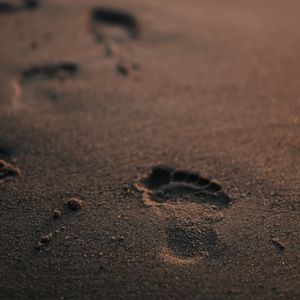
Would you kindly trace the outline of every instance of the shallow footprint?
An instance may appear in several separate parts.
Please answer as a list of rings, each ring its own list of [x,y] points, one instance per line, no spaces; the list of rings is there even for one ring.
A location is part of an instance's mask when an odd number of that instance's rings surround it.
[[[118,74],[125,77],[133,75],[136,80],[140,80],[140,76],[138,73],[140,69],[140,65],[136,61],[133,49],[132,48],[132,42],[140,37],[140,27],[139,23],[135,17],[129,13],[117,9],[100,7],[98,8],[94,8],[90,13],[88,23],[88,27],[96,42],[100,42],[104,48],[104,52],[107,57],[116,57],[116,70]]]
[[[3,159],[10,158],[14,153],[15,152],[11,144],[11,143],[6,140],[0,139],[0,162]]]
[[[221,209],[227,207],[230,203],[230,197],[222,190],[222,186],[215,181],[203,177],[197,173],[183,170],[179,170],[168,166],[155,166],[147,177],[139,179],[134,185],[137,190],[143,193],[144,202],[148,205],[157,205],[169,202],[184,202],[205,203],[217,206]]]
[[[14,0],[16,1],[4,2],[6,1],[1,1],[0,4],[0,14],[5,14],[14,13],[23,10],[31,10],[37,8],[39,4],[39,1],[35,0]]]
[[[96,41],[101,41],[109,39],[113,39],[117,41],[122,41],[125,39],[137,39],[139,36],[139,26],[137,21],[135,17],[128,13],[123,11],[109,8],[94,8],[90,14],[90,28],[94,36]]]
[[[53,64],[49,64],[37,66],[33,66],[27,69],[22,72],[22,79],[25,81],[37,79],[42,79],[46,80],[53,79],[65,79],[74,77],[78,72],[79,68],[77,64],[71,63],[63,62],[65,63]]]
[[[174,225],[167,227],[166,231],[167,241],[167,247],[165,253],[169,253],[166,257],[172,258],[176,258],[182,260],[191,260],[197,258],[201,258],[207,256],[212,253],[217,245],[218,241],[218,235],[216,231],[210,227],[206,226],[201,227],[191,224],[179,225],[174,224]]]
[[[38,254],[42,249],[47,249],[51,241],[57,237],[57,235],[64,232],[67,228],[70,221],[78,211],[82,209],[86,202],[78,198],[73,197],[67,201],[62,209],[54,209],[51,217],[47,219],[40,229],[39,227],[38,234],[39,238],[33,248],[33,255]],[[43,233],[41,236],[41,232]]]

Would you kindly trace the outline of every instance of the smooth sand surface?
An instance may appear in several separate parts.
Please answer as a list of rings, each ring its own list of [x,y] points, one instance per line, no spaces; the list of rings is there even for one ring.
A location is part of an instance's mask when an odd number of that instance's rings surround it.
[[[299,283],[300,117],[300,24],[298,0],[224,1],[197,0],[41,1],[40,5],[7,0],[10,5],[3,5],[4,0],[0,4],[0,161],[0,252],[0,299],[290,299],[300,299]]]

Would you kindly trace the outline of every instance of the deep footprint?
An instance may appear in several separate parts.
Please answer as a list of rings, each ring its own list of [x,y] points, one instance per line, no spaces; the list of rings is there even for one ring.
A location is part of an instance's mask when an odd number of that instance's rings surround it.
[[[169,249],[173,255],[179,258],[184,259],[190,259],[201,256],[205,256],[214,250],[217,244],[218,239],[218,235],[212,228],[208,227],[197,228],[193,226],[182,226],[174,225],[167,228],[166,232],[167,238],[167,244]]]
[[[91,11],[90,15],[91,23],[91,29],[97,41],[100,41],[106,38],[104,31],[104,27],[117,27],[124,30],[127,34],[128,38],[133,39],[137,39],[139,36],[139,26],[137,21],[135,17],[128,13],[123,11],[107,8],[96,8]]]
[[[39,1],[35,0],[24,0],[22,1],[18,1],[4,2],[0,2],[0,14],[5,14],[14,13],[23,10],[31,10],[37,8],[39,4]]]
[[[150,175],[137,181],[135,184],[136,189],[144,193],[144,201],[149,203],[149,201],[153,203],[178,202],[176,201],[185,202],[206,203],[217,206],[220,208],[224,208],[228,206],[230,202],[230,197],[222,190],[222,186],[216,182],[203,177],[197,173],[183,170],[178,170],[171,167],[162,166],[158,166],[153,168]]]
[[[74,77],[78,72],[79,68],[77,64],[71,63],[62,63],[58,64],[51,64],[38,66],[34,66],[27,69],[22,72],[22,79],[26,81],[26,80],[43,79],[65,79]]]

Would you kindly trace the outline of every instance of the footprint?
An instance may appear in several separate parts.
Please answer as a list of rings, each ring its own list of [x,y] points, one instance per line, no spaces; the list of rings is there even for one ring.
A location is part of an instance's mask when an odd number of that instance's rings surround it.
[[[104,46],[104,51],[107,57],[116,57],[115,68],[117,73],[123,76],[130,76],[132,73],[137,80],[141,77],[134,74],[140,70],[139,65],[133,57],[135,56],[131,48],[133,41],[137,40],[140,36],[140,26],[136,18],[129,13],[119,10],[108,8],[94,8],[90,13],[89,24],[88,26],[91,33],[93,34],[95,41],[100,43]]]
[[[11,105],[13,110],[19,110],[25,106],[27,101],[33,103],[38,102],[41,97],[47,97],[47,99],[54,103],[58,99],[59,95],[56,90],[59,86],[60,82],[64,81],[68,79],[73,79],[77,75],[79,71],[79,67],[77,64],[68,62],[63,62],[61,63],[40,65],[32,66],[22,71],[19,77],[11,81],[12,85],[12,90]],[[31,84],[39,83],[38,84],[39,89],[37,90],[35,85],[31,86]]]
[[[11,157],[14,152],[11,145],[7,141],[0,139],[0,160],[3,159],[5,159]]]
[[[94,35],[96,41],[100,42],[108,39],[114,39],[118,42],[122,42],[127,39],[137,39],[139,36],[139,25],[135,17],[128,13],[123,11],[107,8],[95,8],[90,12],[91,20],[91,30]]]
[[[214,252],[217,245],[219,239],[216,231],[210,227],[206,226],[200,227],[194,224],[176,225],[176,224],[171,226],[167,227],[166,231],[167,243],[168,250],[172,256],[170,257],[175,257],[181,260],[189,260],[197,258],[202,258]],[[166,259],[169,257],[165,255]]]
[[[58,64],[50,64],[38,66],[34,66],[27,69],[22,72],[22,79],[25,81],[40,79],[41,80],[58,79],[62,80],[65,79],[72,78],[77,74],[79,69],[78,65],[77,65],[73,63],[60,63]]]
[[[164,262],[168,263],[181,265],[198,263],[203,259],[215,255],[220,248],[221,242],[218,234],[211,224],[218,222],[224,217],[223,210],[229,206],[231,201],[229,196],[224,192],[221,185],[215,181],[206,178],[195,172],[182,170],[167,166],[160,165],[152,168],[151,172],[147,176],[137,179],[134,185],[137,191],[142,192],[144,204],[150,207],[153,211],[162,221],[165,227],[165,239],[159,251],[160,255]]]
[[[143,198],[146,205],[159,205],[165,203],[189,202],[208,204],[216,206],[222,209],[228,207],[230,200],[229,196],[223,191],[221,185],[215,181],[203,177],[197,173],[173,168],[165,166],[157,166],[153,168],[151,173],[145,178],[139,179],[135,184],[135,188],[139,191],[143,193]]]
[[[37,8],[39,4],[39,1],[35,0],[22,0],[24,1],[18,0],[20,1],[14,0],[16,1],[4,2],[0,2],[0,14],[5,14],[14,13],[23,10],[31,10]]]

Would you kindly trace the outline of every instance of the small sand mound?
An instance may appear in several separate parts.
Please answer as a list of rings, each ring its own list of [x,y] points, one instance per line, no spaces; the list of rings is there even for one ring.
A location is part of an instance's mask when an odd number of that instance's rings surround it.
[[[54,209],[53,212],[53,218],[57,219],[58,218],[61,216],[61,211],[57,209]]]
[[[76,198],[70,198],[67,203],[68,207],[72,210],[80,210],[84,205],[85,204],[83,200]]]

